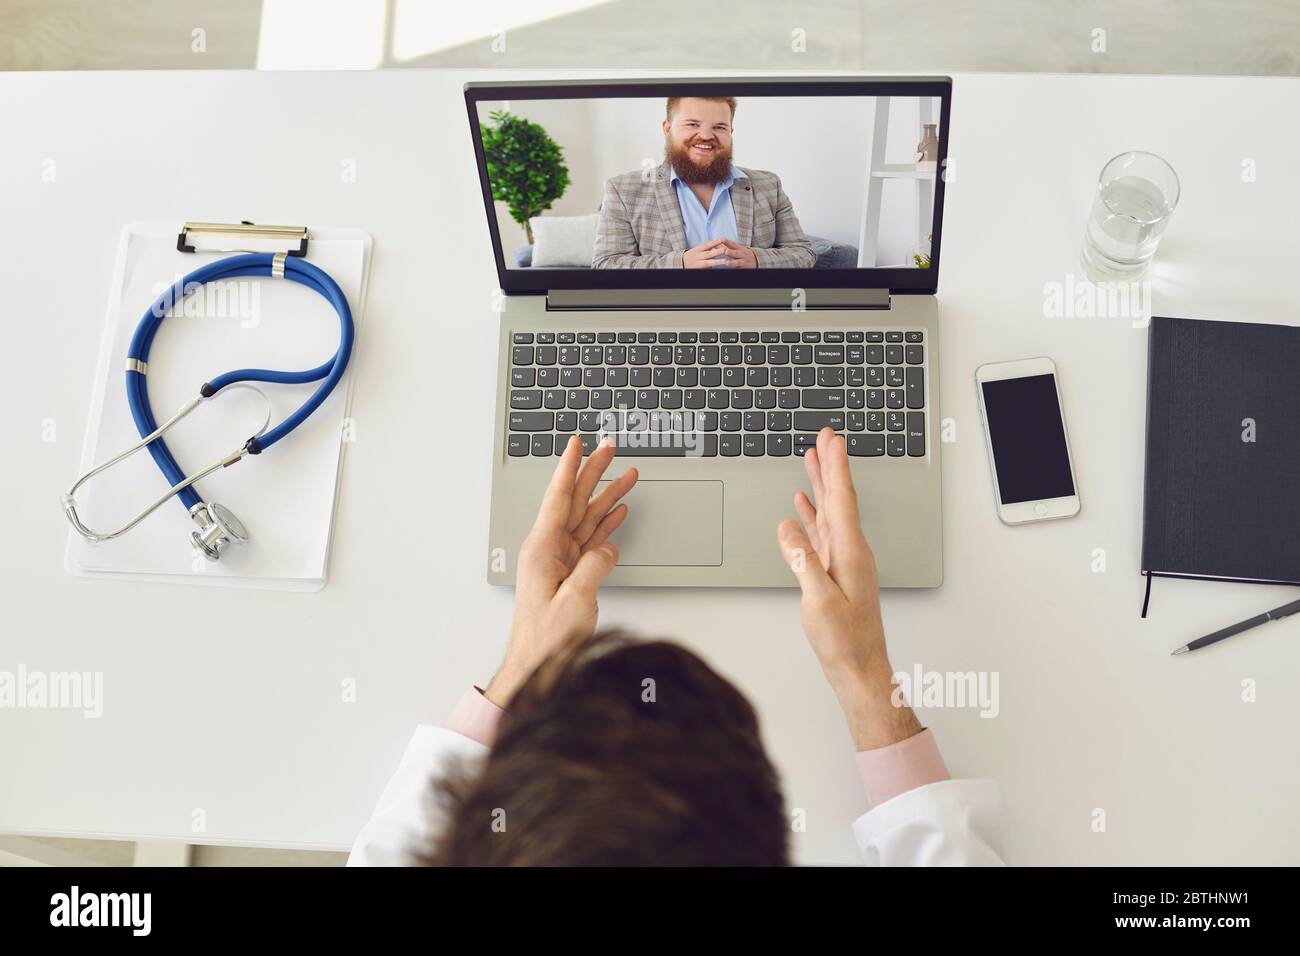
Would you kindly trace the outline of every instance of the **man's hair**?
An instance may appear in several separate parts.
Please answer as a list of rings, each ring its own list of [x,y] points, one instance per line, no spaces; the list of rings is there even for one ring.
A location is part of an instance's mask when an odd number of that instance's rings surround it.
[[[449,823],[420,861],[429,865],[783,865],[788,862],[787,825],[778,777],[761,743],[756,713],[740,692],[689,650],[666,641],[636,642],[616,632],[598,635],[541,665],[514,697],[495,744],[479,771],[435,783],[434,798],[443,801]]]
[[[692,98],[706,100],[716,102],[724,102],[729,106],[732,119],[734,119],[737,106],[737,101],[735,97],[705,96],[694,96],[692,97],[668,97],[666,101],[666,118],[670,120],[672,119],[681,100],[687,98]]]

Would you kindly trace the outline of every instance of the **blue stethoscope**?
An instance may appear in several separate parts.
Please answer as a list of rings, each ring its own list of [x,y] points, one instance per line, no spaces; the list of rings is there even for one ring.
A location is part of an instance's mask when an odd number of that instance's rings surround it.
[[[248,533],[236,517],[220,504],[204,502],[193,485],[209,474],[270,448],[304,422],[329,396],[345,372],[353,347],[354,325],[347,299],[335,281],[325,272],[306,260],[281,253],[250,253],[223,258],[192,271],[160,296],[142,317],[131,340],[126,358],[126,387],[129,406],[142,441],[82,474],[62,498],[64,511],[77,532],[89,541],[106,541],[127,533],[174,495],[180,499],[199,529],[191,534],[192,544],[211,560],[218,560],[229,543],[248,541]],[[203,383],[198,396],[188,401],[160,427],[155,420],[147,392],[148,354],[162,321],[185,296],[207,282],[257,276],[283,277],[312,289],[329,301],[339,315],[340,340],[334,356],[319,366],[298,373],[261,369],[237,369]],[[304,384],[320,381],[319,386],[297,410],[269,430],[269,412],[261,428],[238,449],[201,470],[186,476],[161,436],[201,404],[229,388],[244,387],[266,395],[249,383]],[[146,447],[170,485],[169,490],[124,526],[110,533],[95,532],[84,525],[77,515],[75,493],[84,482]]]

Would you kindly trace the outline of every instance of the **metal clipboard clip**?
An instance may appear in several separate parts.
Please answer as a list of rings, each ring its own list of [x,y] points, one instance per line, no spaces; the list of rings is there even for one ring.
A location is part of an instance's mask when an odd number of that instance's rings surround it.
[[[199,222],[186,222],[177,237],[177,250],[186,253],[194,253],[198,251],[225,252],[264,252],[268,250],[249,249],[237,247],[198,250],[186,240],[191,236],[218,236],[288,240],[295,240],[299,242],[298,248],[286,250],[285,254],[294,257],[306,257],[310,235],[306,226],[259,225],[246,221],[232,224]]]

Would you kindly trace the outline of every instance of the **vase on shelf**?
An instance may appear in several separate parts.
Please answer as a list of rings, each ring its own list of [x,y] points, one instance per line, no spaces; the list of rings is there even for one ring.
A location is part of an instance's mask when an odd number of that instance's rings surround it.
[[[938,158],[938,149],[937,124],[923,124],[923,133],[922,138],[916,149],[916,165],[919,172],[932,172],[936,170]]]

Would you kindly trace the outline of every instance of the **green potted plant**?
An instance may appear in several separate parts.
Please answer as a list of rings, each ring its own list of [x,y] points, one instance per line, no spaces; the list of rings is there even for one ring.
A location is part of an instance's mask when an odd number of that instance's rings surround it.
[[[494,125],[480,124],[482,141],[493,199],[506,203],[513,221],[523,227],[529,244],[535,242],[529,220],[550,208],[563,194],[570,182],[569,172],[563,158],[563,150],[540,125],[505,111],[494,111],[489,116]]]

